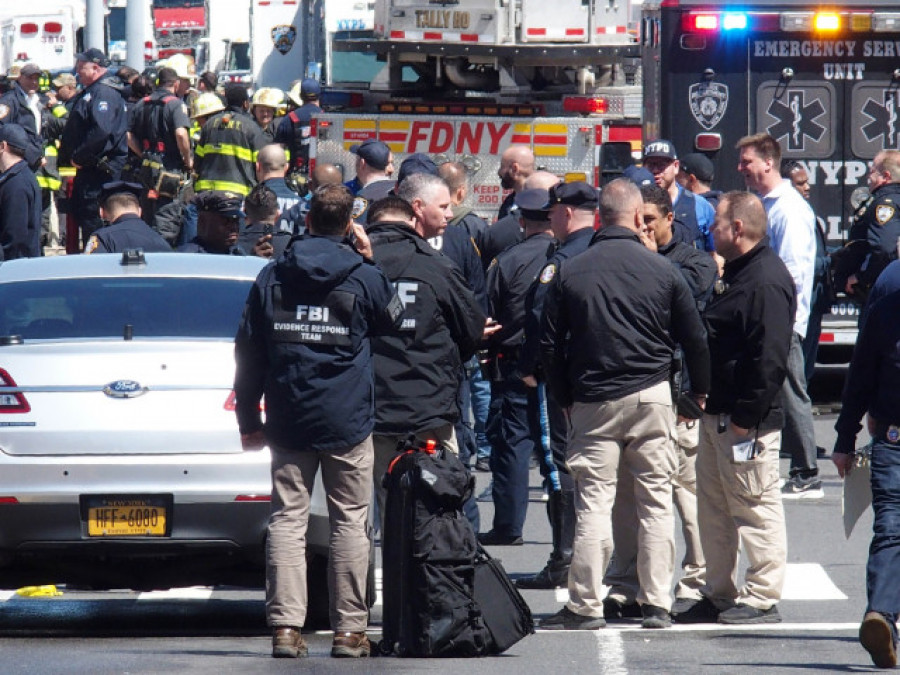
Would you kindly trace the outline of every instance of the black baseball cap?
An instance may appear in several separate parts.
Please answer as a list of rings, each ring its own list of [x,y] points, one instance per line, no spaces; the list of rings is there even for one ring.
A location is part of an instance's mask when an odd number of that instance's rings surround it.
[[[29,139],[27,133],[23,127],[14,123],[5,123],[0,126],[0,142],[5,141],[8,145],[21,151],[25,151],[29,146]]]
[[[243,215],[242,208],[242,197],[235,193],[220,191],[205,191],[197,194],[194,198],[193,202],[197,207],[198,211],[215,213],[230,218],[237,218]]]
[[[549,193],[549,201],[551,206],[555,204],[563,204],[575,208],[579,208],[589,210],[595,210],[598,206],[598,194],[596,189],[583,181],[562,183],[550,188]]]
[[[700,153],[690,153],[681,158],[680,163],[680,168],[689,174],[693,174],[697,179],[705,183],[711,182],[714,178],[714,166],[711,160],[707,156]]]
[[[94,63],[100,66],[105,67],[109,66],[110,62],[104,52],[96,48],[89,48],[83,52],[76,54],[76,61],[81,61]]]
[[[140,199],[144,192],[144,188],[141,184],[130,182],[120,180],[106,183],[102,185],[101,191],[99,199],[101,203],[105,202],[111,195],[122,193],[129,193]]]
[[[350,145],[349,151],[353,153],[365,160],[368,165],[379,170],[384,170],[387,166],[390,160],[391,151],[389,147],[384,143],[375,139],[368,139],[359,144]]]
[[[670,141],[662,139],[658,139],[644,146],[643,158],[658,157],[674,160],[678,159],[677,153],[674,146]]]

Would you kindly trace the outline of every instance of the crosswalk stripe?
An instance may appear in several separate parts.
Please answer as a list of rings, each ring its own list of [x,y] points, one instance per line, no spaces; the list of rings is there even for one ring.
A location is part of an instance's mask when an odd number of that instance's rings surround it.
[[[176,588],[165,590],[152,591],[138,593],[137,601],[182,600],[206,600],[210,599],[214,592],[213,587],[187,587],[183,588]]]
[[[788,563],[786,570],[786,576],[781,600],[821,601],[830,600],[847,600],[848,598],[833,582],[820,564],[812,563]],[[555,589],[555,598],[558,603],[566,603],[569,599],[568,588],[563,588]],[[605,596],[608,589],[605,588],[600,593]]]

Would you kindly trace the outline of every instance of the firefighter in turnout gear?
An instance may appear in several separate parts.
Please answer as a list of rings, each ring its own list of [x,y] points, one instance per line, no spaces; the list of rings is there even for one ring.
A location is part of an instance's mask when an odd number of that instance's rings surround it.
[[[299,107],[284,117],[278,126],[275,141],[282,144],[288,149],[290,162],[290,173],[299,173],[305,176],[308,172],[309,149],[311,129],[310,121],[313,115],[322,112],[318,102],[321,88],[316,80],[308,78],[294,85],[288,93],[288,97]]]
[[[227,109],[208,120],[203,127],[198,145],[195,151],[197,179],[194,186],[196,191],[227,191],[246,196],[257,183],[255,163],[260,149],[267,144],[265,135],[252,117],[248,114],[249,100],[246,90],[241,84],[226,87],[226,99]]]
[[[158,72],[158,87],[152,94],[141,99],[136,105],[131,120],[132,125],[128,135],[129,148],[141,159],[139,174],[145,189],[142,205],[144,219],[171,244],[177,239],[181,225],[183,206],[180,198],[185,182],[185,176],[193,170],[193,161],[189,131],[190,123],[186,106],[176,93],[180,78],[174,69],[165,67]]]

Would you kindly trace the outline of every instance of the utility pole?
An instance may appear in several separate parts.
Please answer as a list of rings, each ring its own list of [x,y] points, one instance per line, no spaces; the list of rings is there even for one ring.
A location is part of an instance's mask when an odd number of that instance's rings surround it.
[[[126,64],[140,72],[145,69],[145,50],[146,30],[144,4],[147,0],[128,0],[126,7],[126,31],[127,47]]]
[[[106,46],[104,38],[104,20],[105,14],[103,0],[87,0],[86,5],[86,24],[84,34],[84,49],[97,48],[106,51]]]

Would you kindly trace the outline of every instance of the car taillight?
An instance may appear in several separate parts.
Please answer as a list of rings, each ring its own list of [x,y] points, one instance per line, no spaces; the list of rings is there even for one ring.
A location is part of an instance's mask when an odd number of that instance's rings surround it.
[[[3,391],[3,388],[9,387],[13,388],[17,386],[15,382],[6,370],[0,369],[0,413],[8,414],[15,413],[27,413],[31,411],[30,405],[22,392],[9,392]]]
[[[15,504],[19,503],[18,498],[11,496],[0,496],[0,505],[5,504]]]

